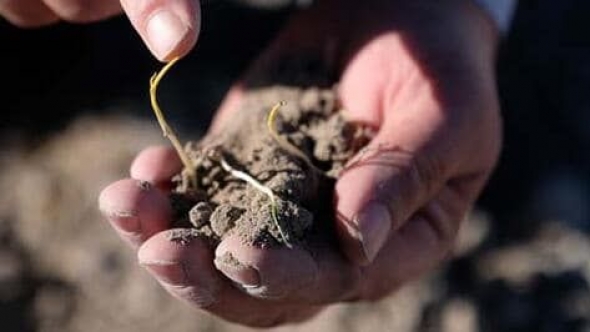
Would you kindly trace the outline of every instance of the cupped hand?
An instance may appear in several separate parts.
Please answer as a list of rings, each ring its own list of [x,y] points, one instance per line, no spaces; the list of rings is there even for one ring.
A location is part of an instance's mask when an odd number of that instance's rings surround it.
[[[180,169],[180,162],[169,148],[153,147],[141,153],[132,166],[130,179],[120,181],[108,187],[101,195],[101,207],[119,234],[138,249],[139,262],[174,296],[232,321],[255,326],[269,326],[309,318],[327,305],[338,302],[378,299],[436,266],[448,256],[461,221],[474,203],[496,162],[500,148],[500,123],[494,73],[495,30],[485,16],[467,0],[433,1],[369,1],[365,2],[326,0],[295,17],[241,82],[230,91],[212,128],[219,128],[239,106],[242,94],[252,85],[262,84],[270,72],[283,67],[300,54],[305,57],[313,56],[339,77],[339,93],[348,118],[375,127],[377,136],[350,163],[336,183],[335,197],[325,199],[333,202],[340,247],[323,246],[311,255],[304,249],[259,248],[245,245],[236,237],[228,237],[213,251],[189,230],[169,229],[170,208],[162,192],[168,185],[170,177]],[[238,261],[227,265],[223,257],[229,252]]]
[[[164,61],[184,55],[193,47],[196,42],[200,27],[200,9],[198,0],[45,0],[1,0],[0,5],[0,15],[17,26],[26,27],[40,27],[63,20],[78,23],[83,23],[101,20],[118,14],[123,10],[150,50],[159,60]]]

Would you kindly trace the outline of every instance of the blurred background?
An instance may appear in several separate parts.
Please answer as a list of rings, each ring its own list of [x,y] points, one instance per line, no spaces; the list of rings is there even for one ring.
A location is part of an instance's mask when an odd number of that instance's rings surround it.
[[[193,311],[169,297],[135,262],[135,256],[119,241],[97,211],[97,195],[106,184],[125,176],[132,157],[145,146],[163,142],[148,105],[148,78],[160,65],[152,59],[126,20],[121,17],[85,26],[62,24],[40,30],[19,30],[0,20],[1,61],[0,120],[0,330],[8,332],[59,331],[239,331],[248,330]],[[446,265],[378,303],[336,305],[305,325],[284,327],[282,331],[436,331],[447,332],[508,331],[590,332],[590,49],[589,2],[585,0],[527,0],[519,3],[511,30],[501,45],[498,67],[498,80],[505,123],[505,144],[500,164],[460,235],[454,258]],[[201,39],[197,47],[175,70],[162,87],[160,97],[184,137],[196,139],[205,131],[211,116],[227,88],[279,29],[293,7],[253,9],[233,1],[205,1]]]

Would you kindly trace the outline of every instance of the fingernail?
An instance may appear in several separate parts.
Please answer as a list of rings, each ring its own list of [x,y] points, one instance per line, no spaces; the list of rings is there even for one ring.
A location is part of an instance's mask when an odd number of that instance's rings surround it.
[[[175,14],[167,10],[160,10],[151,16],[146,26],[147,40],[149,47],[156,57],[161,60],[166,60],[177,47],[180,42],[185,38],[190,28]]]
[[[127,233],[139,233],[141,230],[141,223],[136,211],[117,211],[113,212],[108,210],[101,207],[101,209],[108,220],[117,228]]]
[[[391,217],[388,209],[384,205],[375,202],[371,202],[358,214],[357,221],[361,234],[361,243],[366,257],[369,262],[372,262],[388,238],[391,226]]]
[[[186,272],[181,263],[173,262],[140,262],[140,265],[147,269],[155,278],[164,283],[172,285],[183,285],[187,283],[187,279]]]
[[[261,286],[261,279],[258,270],[250,266],[244,264],[237,260],[229,251],[220,256],[215,258],[214,262],[215,266],[234,282],[245,288],[256,288]]]
[[[111,218],[121,230],[130,233],[139,233],[141,225],[140,220],[136,214],[137,213],[125,213],[120,212],[112,214]]]

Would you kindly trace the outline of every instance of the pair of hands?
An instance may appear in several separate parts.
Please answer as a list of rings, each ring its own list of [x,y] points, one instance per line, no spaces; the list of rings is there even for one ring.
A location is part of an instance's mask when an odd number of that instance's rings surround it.
[[[180,170],[181,164],[172,150],[161,147],[149,148],[138,155],[131,168],[131,177],[110,185],[101,194],[100,207],[120,236],[138,251],[139,261],[172,295],[229,320],[253,326],[268,326],[307,319],[330,303],[377,299],[440,263],[449,253],[461,221],[478,196],[496,162],[500,148],[500,123],[494,73],[496,32],[484,14],[467,0],[432,1],[372,0],[359,3],[354,1],[320,0],[308,10],[296,14],[275,41],[228,94],[210,130],[215,131],[237,109],[250,78],[269,70],[278,63],[298,54],[315,55],[340,76],[339,93],[349,119],[375,126],[377,134],[366,150],[338,180],[333,198],[340,248],[324,248],[312,257],[303,249],[271,249],[246,246],[237,238],[225,238],[214,253],[202,240],[190,236],[188,231],[169,229],[171,210],[164,191],[171,177]],[[169,6],[189,27],[180,37],[168,35],[168,51],[161,53],[154,46],[149,47],[160,60],[183,54],[194,44],[198,30],[197,4],[179,0],[140,1],[120,0],[139,33],[148,41],[145,19]],[[0,10],[5,16],[11,3],[35,3],[50,16],[58,13],[71,21],[71,12],[58,11],[58,2],[79,8],[104,8],[96,12],[79,9],[83,17],[93,19],[116,12],[103,0],[10,0],[2,2]],[[229,252],[240,261],[243,267],[227,266],[215,259]],[[171,29],[155,30],[169,35]]]

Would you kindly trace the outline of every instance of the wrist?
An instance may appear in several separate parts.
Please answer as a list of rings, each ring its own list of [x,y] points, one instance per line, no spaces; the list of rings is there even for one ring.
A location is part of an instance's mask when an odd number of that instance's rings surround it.
[[[431,59],[431,61],[440,61],[459,63],[466,65],[472,64],[476,66],[488,66],[487,71],[493,71],[499,38],[499,33],[490,17],[479,7],[474,4],[472,0],[451,0],[434,2],[425,0],[416,0],[411,2],[401,1],[400,7],[405,7],[397,15],[400,22],[408,22],[401,24],[400,34],[410,39],[418,39],[427,54],[439,55],[440,59]]]
[[[474,4],[473,0],[452,0],[440,1],[418,0],[409,1],[401,0],[392,0],[386,3],[378,0],[368,0],[364,10],[360,20],[351,24],[351,29],[357,29],[361,26],[369,24],[376,24],[375,28],[383,33],[387,31],[397,33],[405,39],[418,41],[428,54],[437,54],[442,55],[450,52],[454,55],[447,60],[458,61],[464,60],[462,56],[475,56],[485,62],[493,63],[499,38],[498,31],[493,20],[482,8]],[[358,7],[356,11],[362,11]]]

